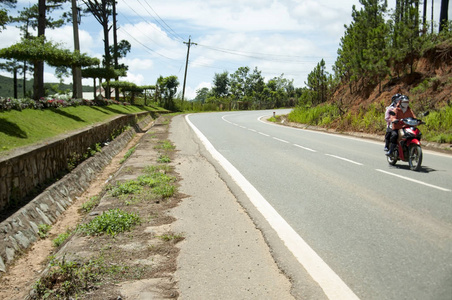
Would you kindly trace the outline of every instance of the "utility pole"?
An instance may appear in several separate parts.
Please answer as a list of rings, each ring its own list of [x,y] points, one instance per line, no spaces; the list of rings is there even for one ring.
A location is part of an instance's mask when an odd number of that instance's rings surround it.
[[[189,57],[190,46],[193,45],[197,45],[196,43],[192,43],[191,40],[191,36],[189,36],[189,40],[188,43],[186,42],[183,43],[188,45],[186,61],[185,70],[184,81],[183,85],[182,98],[182,106],[184,101],[185,90],[186,82],[187,72]]]

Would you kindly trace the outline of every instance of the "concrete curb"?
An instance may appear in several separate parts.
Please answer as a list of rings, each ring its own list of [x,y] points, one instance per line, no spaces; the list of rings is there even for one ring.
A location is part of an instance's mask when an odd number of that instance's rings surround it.
[[[52,225],[57,219],[72,203],[74,198],[79,196],[88,188],[90,183],[128,143],[133,137],[136,131],[145,127],[153,121],[152,117],[148,116],[138,124],[132,128],[124,132],[114,140],[107,146],[103,147],[101,152],[88,159],[76,167],[73,171],[51,186],[7,219],[0,223],[0,239],[1,243],[0,250],[0,272],[6,272],[8,266],[13,262],[17,255],[26,250],[39,238],[38,233],[38,226],[42,224]]]

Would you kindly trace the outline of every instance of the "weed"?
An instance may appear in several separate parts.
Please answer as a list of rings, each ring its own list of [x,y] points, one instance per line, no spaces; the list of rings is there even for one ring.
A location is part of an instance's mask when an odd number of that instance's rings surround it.
[[[155,194],[164,198],[168,198],[175,194],[176,189],[174,185],[161,185],[154,188],[153,188],[152,192]]]
[[[67,232],[58,235],[52,242],[53,246],[58,247],[64,243],[71,235],[72,234],[70,230],[65,231]]]
[[[49,273],[37,281],[34,286],[34,294],[31,299],[70,299],[77,298],[77,295],[88,291],[93,288],[94,284],[99,283],[102,279],[102,275],[115,274],[122,272],[128,268],[126,267],[106,264],[102,256],[101,257],[87,261],[82,263],[73,261],[66,261],[65,256],[61,260],[53,259],[50,263],[51,269]]]
[[[154,146],[154,149],[171,150],[174,150],[175,148],[175,147],[170,141],[166,140],[162,141],[160,141],[159,140],[158,145]]]
[[[160,165],[146,166],[144,170],[146,174],[151,174],[153,173],[162,171],[163,173],[167,173],[171,171],[171,166],[164,164],[162,165]]]
[[[90,211],[100,203],[100,197],[98,196],[93,196],[87,201],[82,204],[81,210],[86,213],[90,212]]]
[[[138,182],[133,180],[121,183],[117,183],[112,189],[111,195],[115,197],[117,197],[121,195],[134,194],[140,193],[142,190],[142,185]]]
[[[136,148],[136,146],[135,146],[131,148],[126,152],[126,153],[122,159],[120,160],[120,164],[124,163],[134,152]]]
[[[166,155],[163,155],[163,154],[159,156],[157,160],[158,163],[170,163],[171,161],[170,157]]]
[[[41,239],[45,239],[47,237],[48,233],[51,229],[51,225],[45,224],[40,224],[38,227],[38,234]]]
[[[114,236],[120,233],[131,230],[134,226],[141,223],[140,217],[136,214],[132,213],[128,213],[119,209],[113,209],[107,211],[93,219],[89,223],[79,226],[79,231],[80,231],[88,235],[100,235],[105,233]]]
[[[184,239],[184,238],[183,234],[176,234],[169,232],[171,233],[164,234],[160,236],[156,236],[166,242],[174,242],[176,243]]]

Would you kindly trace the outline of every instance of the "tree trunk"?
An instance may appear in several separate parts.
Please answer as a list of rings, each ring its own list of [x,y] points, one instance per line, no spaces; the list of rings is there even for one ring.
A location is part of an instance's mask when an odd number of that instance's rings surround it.
[[[72,98],[79,99],[83,98],[82,89],[82,79],[81,70],[80,66],[73,66],[72,68],[73,82],[73,93]],[[77,18],[78,16],[78,12],[76,4],[76,0],[72,0],[72,18],[73,28],[74,46],[74,50],[75,52],[80,51],[79,38],[78,26],[78,22]]]
[[[15,67],[13,71],[13,75],[14,87],[14,98],[16,99],[18,98],[17,83],[17,68]]]
[[[28,62],[24,61],[23,70],[23,98],[27,97],[26,96],[26,77],[27,67],[27,63]]]
[[[103,22],[102,27],[103,25],[104,40],[105,62],[105,69],[109,69],[111,64],[111,60],[109,48],[109,31],[108,24],[107,5],[107,1],[103,0],[102,1],[102,5],[103,11],[102,9],[103,17]],[[110,82],[110,77],[105,80],[107,81],[107,85],[105,89],[105,98],[110,99],[111,97],[109,82]]]
[[[423,35],[425,35],[427,31],[426,24],[427,20],[426,22],[427,14],[427,0],[424,0],[423,7],[423,16],[422,20],[423,26],[423,30],[422,28]]]
[[[44,61],[37,61],[34,65],[34,85],[33,83],[34,97],[33,95],[34,100],[38,100],[42,97],[44,97]],[[46,7],[45,0],[39,0],[38,5],[39,3],[38,10],[39,14],[38,21],[38,36],[45,36],[46,18]]]
[[[448,14],[449,0],[442,0],[441,2],[440,19],[439,28],[439,32],[440,32],[447,26],[448,18]]]

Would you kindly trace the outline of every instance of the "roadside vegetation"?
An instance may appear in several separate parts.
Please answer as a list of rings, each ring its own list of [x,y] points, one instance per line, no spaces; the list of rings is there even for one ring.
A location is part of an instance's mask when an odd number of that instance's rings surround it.
[[[130,105],[127,106],[114,104],[106,106],[81,106],[39,109],[37,110],[33,109],[15,110],[0,112],[0,154],[5,151],[24,146],[44,141],[55,136],[89,126],[110,119],[115,116],[123,114],[131,114],[146,111],[154,111],[158,113],[159,109],[155,107],[134,106]]]
[[[368,106],[367,109],[361,108],[355,113],[348,112],[342,115],[337,106],[329,104],[310,108],[300,106],[294,109],[287,117],[290,122],[295,122],[308,125],[330,128],[335,128],[340,131],[347,131],[364,132],[381,134],[386,129],[386,124],[383,117],[385,110],[385,102],[377,104],[373,103]],[[432,112],[427,116],[423,117],[421,113],[417,113],[418,118],[422,119],[426,124],[420,127],[422,131],[424,140],[440,143],[452,143],[452,106],[446,106],[442,108]]]
[[[71,246],[70,251],[48,257],[48,270],[34,284],[30,299],[91,299],[120,298],[117,289],[119,283],[134,280],[143,280],[156,277],[167,276],[169,271],[174,272],[178,250],[176,244],[184,239],[184,234],[165,230],[153,232],[159,225],[171,223],[173,219],[167,215],[168,209],[176,206],[180,198],[177,192],[177,177],[173,167],[167,163],[158,163],[159,156],[164,156],[170,159],[174,155],[175,146],[157,130],[168,130],[167,126],[161,126],[153,132],[142,137],[153,144],[148,151],[154,151],[155,161],[137,171],[132,164],[120,170],[129,175],[136,174],[136,178],[123,181],[117,181],[104,187],[103,191],[81,204],[79,211],[85,215],[84,221],[73,229],[68,229],[51,241],[57,252],[70,238]],[[47,239],[50,226],[41,225],[42,237]],[[126,164],[136,150],[136,146],[122,163]],[[80,251],[74,250],[78,243],[76,239],[80,239]],[[81,257],[72,255],[72,250],[74,253],[85,252]],[[173,295],[173,288],[171,284],[168,288],[169,294]],[[144,247],[135,246],[145,240]],[[99,205],[104,198],[107,204]],[[146,228],[153,228],[152,232],[147,232]],[[135,247],[127,247],[130,243]]]

